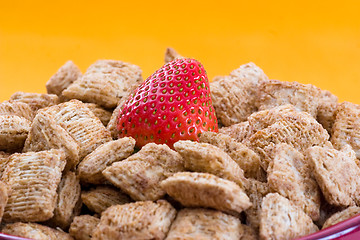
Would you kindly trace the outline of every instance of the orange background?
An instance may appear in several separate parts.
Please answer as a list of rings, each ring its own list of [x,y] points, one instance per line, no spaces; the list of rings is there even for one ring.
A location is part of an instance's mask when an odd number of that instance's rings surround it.
[[[180,0],[165,1],[161,0],[145,1],[62,1],[58,4],[53,1],[38,1],[2,1],[0,7],[0,101],[7,100],[14,91],[45,92],[45,83],[67,60],[72,59],[83,71],[97,59],[113,59],[131,62],[142,67],[144,79],[163,64],[164,53],[166,46],[172,46],[182,55],[196,58],[202,62],[207,70],[210,79],[217,75],[225,75],[242,64],[251,61],[261,67],[270,78],[282,80],[310,83],[331,91],[343,100],[360,103],[360,32],[359,1],[225,1],[196,1]]]

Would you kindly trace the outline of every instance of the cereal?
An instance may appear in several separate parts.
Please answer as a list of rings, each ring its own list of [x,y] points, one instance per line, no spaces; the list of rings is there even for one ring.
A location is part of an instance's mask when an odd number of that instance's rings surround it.
[[[260,221],[260,239],[291,239],[310,234],[318,230],[317,226],[312,222],[311,218],[307,215],[300,209],[292,205],[289,200],[276,193],[270,193],[263,199],[262,203],[262,207]]]
[[[234,139],[238,142],[244,142],[248,140],[255,132],[252,129],[248,121],[244,121],[244,122],[239,123],[231,125],[232,126],[224,127],[219,129],[219,133],[222,133],[228,135]]]
[[[179,153],[172,150],[165,144],[161,145],[150,143],[143,147],[140,151],[123,161],[117,162],[106,168],[103,172],[106,179],[114,185],[122,190],[135,200],[155,200],[159,199],[165,195],[165,191],[161,189],[159,183],[163,180],[177,172],[184,171],[183,160]]]
[[[160,200],[156,202],[148,201],[138,201],[138,202],[112,206],[102,213],[100,221],[94,232],[92,239],[96,240],[129,239],[164,239],[176,214],[176,210],[165,200]]]
[[[161,187],[174,199],[180,202],[184,207],[207,207],[216,209],[227,213],[236,215],[251,206],[249,199],[241,188],[233,182],[217,177],[214,175],[206,173],[201,173],[179,172],[161,182]]]
[[[21,150],[23,147],[29,131],[30,129],[31,122],[25,118],[14,115],[0,115],[0,151],[7,151],[11,152],[12,151]]]
[[[133,138],[129,137],[125,137],[114,141],[110,141],[101,145],[83,159],[77,168],[79,177],[80,177],[81,181],[96,184],[100,184],[105,182],[105,178],[102,174],[102,171],[113,163],[124,159],[130,156],[134,150],[135,142]]]
[[[108,124],[112,115],[112,112],[105,109],[93,103],[85,103],[86,106],[93,112],[96,117],[98,117],[105,127]]]
[[[8,153],[7,153],[0,151],[0,178],[1,178],[4,171],[9,161],[10,154]]]
[[[336,117],[336,112],[338,104],[338,99],[336,96],[325,90],[321,90],[321,96],[318,107],[317,112],[316,118],[319,123],[331,134],[332,132],[332,127]]]
[[[180,153],[184,160],[184,165],[186,169],[197,172],[201,172],[210,173],[222,178],[232,181],[236,183],[244,189],[247,184],[247,180],[244,176],[244,172],[230,156],[219,148],[209,144],[205,143],[198,143],[187,140],[185,141],[179,141],[174,144],[175,150]]]
[[[95,103],[106,108],[115,108],[122,97],[126,96],[128,91],[132,91],[133,85],[138,85],[142,80],[141,74],[142,72],[140,68],[133,64],[112,60],[98,60],[88,68],[85,74],[63,91],[64,96],[71,99],[78,99],[87,102]]]
[[[70,226],[69,230],[69,234],[77,240],[91,240],[93,231],[96,228],[100,221],[100,219],[96,217],[88,215],[79,215],[81,216],[76,216]]]
[[[97,186],[97,187],[88,191],[83,191],[81,194],[81,198],[83,203],[92,211],[100,214],[104,211],[110,206],[123,204],[131,202],[131,199],[126,195],[120,191],[120,190],[110,186]]]
[[[207,240],[216,239],[239,240],[243,234],[243,231],[241,223],[238,218],[218,211],[198,208],[190,209],[191,208],[186,208],[179,211],[173,224],[172,224],[166,240],[178,240],[182,239],[193,240],[202,239]]]
[[[1,179],[8,187],[10,189],[8,201],[4,211],[3,220],[7,222],[22,221],[26,222],[37,221],[44,221],[53,217],[56,204],[57,193],[56,191],[61,179],[61,173],[66,164],[65,155],[62,150],[53,150],[46,151],[22,153],[22,154],[17,153],[12,155]]]
[[[30,107],[28,104],[21,102],[14,101],[12,100],[8,100],[10,101],[5,101],[1,103],[0,104],[0,115],[14,115],[25,118],[26,119],[30,121],[32,121],[34,117],[34,112]]]
[[[179,53],[177,53],[175,49],[169,47],[166,49],[165,56],[165,60],[164,58],[165,63],[171,62],[172,61],[176,59],[183,58]]]
[[[322,229],[329,227],[338,223],[342,221],[350,218],[360,213],[360,207],[354,206],[350,206],[344,210],[336,213],[331,216],[331,217],[327,219],[323,225]]]
[[[7,186],[4,182],[0,181],[0,222],[1,222],[4,212],[5,207],[8,201],[8,190]]]
[[[60,103],[60,101],[57,95],[51,94],[30,93],[20,92],[15,92],[10,98],[10,100],[26,103],[30,106],[33,111],[35,112],[40,109],[43,108],[55,105]]]

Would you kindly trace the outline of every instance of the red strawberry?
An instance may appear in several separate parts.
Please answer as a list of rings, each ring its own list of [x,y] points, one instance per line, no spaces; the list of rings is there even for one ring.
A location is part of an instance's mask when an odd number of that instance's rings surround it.
[[[211,99],[210,94],[209,83],[206,72],[202,65],[197,60],[191,59],[178,59],[168,63],[158,70],[143,82],[128,99],[119,115],[117,127],[119,131],[119,137],[131,136],[135,139],[138,147],[141,147],[150,142],[154,142],[159,144],[164,143],[171,147],[179,140],[193,140],[197,141],[201,132],[208,131],[218,131],[217,121]]]

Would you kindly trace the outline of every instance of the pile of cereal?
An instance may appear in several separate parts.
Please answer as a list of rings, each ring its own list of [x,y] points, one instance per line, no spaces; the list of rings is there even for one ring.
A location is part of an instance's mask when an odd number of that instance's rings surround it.
[[[172,149],[164,144],[149,143],[140,149],[135,148],[136,142],[132,137],[117,138],[116,119],[129,94],[143,81],[141,69],[137,66],[124,62],[111,60],[99,60],[90,66],[84,74],[69,60],[46,84],[48,94],[18,92],[12,95],[10,100],[0,103],[0,208],[1,232],[34,239],[74,239],[78,240],[97,239],[224,239],[228,240],[263,239],[291,239],[313,233],[360,213],[360,106],[347,102],[338,103],[338,98],[329,92],[311,85],[273,80],[269,80],[262,70],[253,63],[244,64],[226,76],[216,77],[210,84],[213,104],[219,124],[219,132],[203,132],[199,142],[185,140],[177,141]],[[172,49],[168,49],[165,58],[166,62],[182,57]]]

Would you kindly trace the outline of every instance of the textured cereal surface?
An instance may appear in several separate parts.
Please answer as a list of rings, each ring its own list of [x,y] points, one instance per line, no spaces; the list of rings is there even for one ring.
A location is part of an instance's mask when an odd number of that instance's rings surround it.
[[[340,211],[334,214],[326,220],[322,227],[323,229],[329,227],[347,219],[348,219],[357,215],[360,213],[360,207],[356,206],[351,206],[341,211]]]
[[[112,115],[112,111],[107,110],[93,103],[85,103],[86,106],[93,112],[96,117],[98,117],[105,127],[108,124]]]
[[[25,118],[14,115],[0,115],[0,151],[18,151],[22,149],[30,129],[31,122]]]
[[[60,100],[58,96],[54,94],[49,94],[33,93],[19,92],[15,92],[10,98],[10,100],[13,100],[18,102],[22,102],[28,104],[35,113],[39,109],[55,105],[60,103]]]
[[[82,215],[74,217],[73,221],[70,226],[69,230],[69,234],[74,238],[77,240],[91,240],[93,231],[94,231],[98,224],[99,224],[100,220],[99,218],[89,215]]]
[[[234,139],[238,142],[242,142],[246,141],[255,133],[252,129],[248,121],[243,121],[245,122],[238,123],[227,127],[223,127],[219,129],[219,133],[225,134],[228,135]]]
[[[31,108],[28,104],[22,102],[10,100],[9,101],[5,101],[1,103],[0,104],[0,115],[14,115],[25,118],[26,119],[30,121],[32,121],[35,115],[34,111]]]

